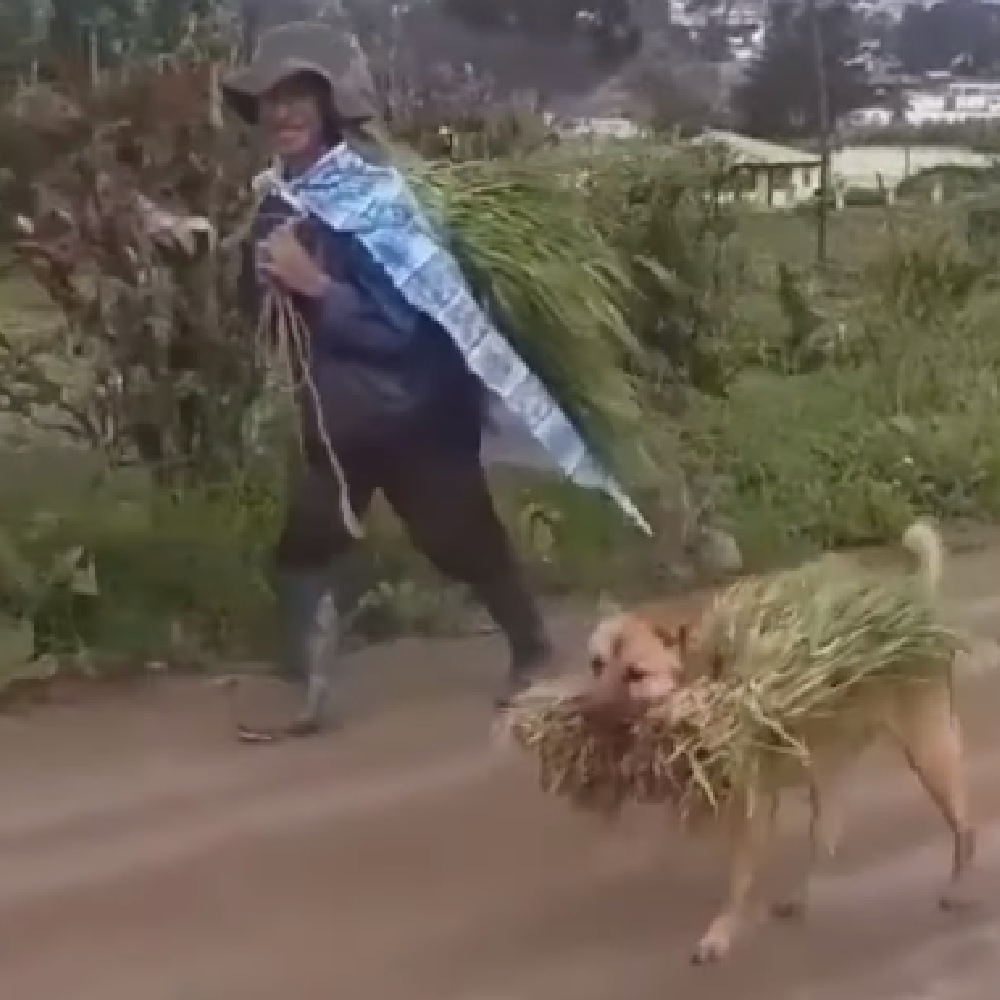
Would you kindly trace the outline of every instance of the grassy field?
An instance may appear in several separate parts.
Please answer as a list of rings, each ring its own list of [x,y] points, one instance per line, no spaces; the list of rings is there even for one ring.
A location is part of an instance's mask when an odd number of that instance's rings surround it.
[[[827,235],[827,266],[821,271],[817,265],[817,225],[811,208],[792,212],[747,212],[739,217],[737,238],[746,258],[738,311],[748,328],[763,332],[781,322],[780,307],[775,292],[778,267],[784,264],[808,281],[808,293],[816,309],[831,309],[847,317],[866,293],[870,270],[903,249],[944,238],[964,240],[966,212],[960,205],[933,206],[926,204],[903,204],[892,207],[848,207],[829,216]]]
[[[904,206],[885,209],[874,207],[849,207],[828,216],[828,254],[832,265],[860,271],[866,264],[884,254],[899,235],[904,238],[926,225],[928,206]],[[805,266],[817,259],[816,223],[810,208],[791,212],[748,212],[740,216],[739,237],[747,246],[755,249],[755,259],[761,263],[775,265],[780,262],[796,266]],[[941,224],[949,224],[958,217],[954,209],[947,207],[935,214]]]
[[[53,313],[51,305],[44,292],[36,283],[15,268],[12,262],[0,260],[0,328],[9,335],[15,335],[21,332],[29,333],[53,317]]]
[[[693,515],[677,491],[678,470],[684,470],[711,522],[733,532],[750,565],[766,565],[824,547],[885,541],[917,513],[986,520],[1000,512],[1000,447],[996,429],[998,351],[993,333],[998,295],[964,249],[962,210],[904,206],[893,209],[853,208],[830,217],[830,265],[815,267],[815,221],[805,213],[745,213],[734,219],[740,265],[725,277],[733,316],[725,353],[732,377],[725,398],[688,394],[681,410],[657,415],[649,433],[672,443],[662,483],[645,485],[638,496],[659,529],[653,545],[632,531],[604,498],[543,477],[508,472],[495,476],[501,507],[539,584],[553,594],[637,593],[687,580],[680,523]],[[281,511],[280,483],[251,477],[160,494],[146,475],[132,471],[110,473],[94,455],[36,436],[28,448],[8,436],[0,478],[0,660],[5,620],[33,622],[34,652],[115,661],[171,657],[199,663],[266,645],[269,596],[263,568]],[[467,612],[462,593],[443,585],[404,543],[395,521],[379,508],[357,562],[354,597],[367,599],[358,627],[369,636],[456,628]],[[51,323],[53,315],[39,289],[22,277],[0,281],[0,330],[15,340]],[[77,594],[56,571],[71,551],[98,584]],[[3,586],[3,575],[17,577],[18,559],[35,575],[30,585]],[[780,267],[787,267],[797,304],[780,291]],[[810,337],[798,342],[804,321]]]

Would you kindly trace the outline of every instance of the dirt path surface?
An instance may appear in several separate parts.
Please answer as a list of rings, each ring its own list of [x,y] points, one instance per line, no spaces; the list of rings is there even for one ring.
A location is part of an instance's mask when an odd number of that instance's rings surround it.
[[[530,774],[489,746],[488,692],[502,665],[498,640],[433,644],[405,643],[355,657],[349,691],[360,720],[336,736],[292,746],[244,747],[232,743],[223,694],[198,682],[162,682],[0,720],[0,996],[7,1000],[612,1000],[707,1000],[744,995],[779,1000],[840,1000],[849,993],[874,1000],[993,1000],[1000,980],[999,917],[994,903],[1000,863],[1000,670],[962,681],[963,701],[970,731],[972,779],[983,824],[980,866],[982,906],[961,918],[938,913],[933,902],[948,865],[948,842],[907,775],[891,762],[874,761],[855,786],[845,853],[818,886],[814,914],[804,926],[766,926],[719,969],[693,970],[686,957],[721,888],[718,846],[677,840],[657,811],[636,812],[614,829],[573,816],[536,793]],[[955,607],[986,635],[1000,635],[1000,546],[957,555],[950,571]],[[580,622],[565,621],[565,641],[579,640]]]

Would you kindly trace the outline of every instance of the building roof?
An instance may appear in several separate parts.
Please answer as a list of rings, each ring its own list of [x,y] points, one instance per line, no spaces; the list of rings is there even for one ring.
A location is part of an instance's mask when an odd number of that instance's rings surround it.
[[[577,95],[559,102],[556,110],[565,117],[584,118],[628,118],[635,109],[636,101],[622,75],[618,74],[603,82],[582,95]]]
[[[692,141],[699,145],[719,145],[725,147],[738,164],[755,164],[781,166],[793,165],[800,166],[820,164],[820,157],[812,153],[720,129],[708,129]]]

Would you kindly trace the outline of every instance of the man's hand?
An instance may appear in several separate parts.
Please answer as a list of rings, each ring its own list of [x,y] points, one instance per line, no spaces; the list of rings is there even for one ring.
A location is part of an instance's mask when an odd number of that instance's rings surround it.
[[[259,265],[261,273],[274,281],[288,291],[316,299],[324,295],[330,283],[330,279],[316,263],[298,240],[291,224],[285,224],[276,229],[264,244],[264,258]]]

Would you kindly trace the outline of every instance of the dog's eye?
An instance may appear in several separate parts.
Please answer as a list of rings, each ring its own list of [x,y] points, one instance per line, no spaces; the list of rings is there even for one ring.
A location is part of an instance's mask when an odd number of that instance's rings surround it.
[[[603,672],[605,665],[603,659],[600,657],[595,657],[591,659],[590,667],[594,676],[598,676]]]
[[[634,666],[630,666],[625,671],[624,675],[626,683],[636,683],[644,680],[646,676],[645,672]]]

